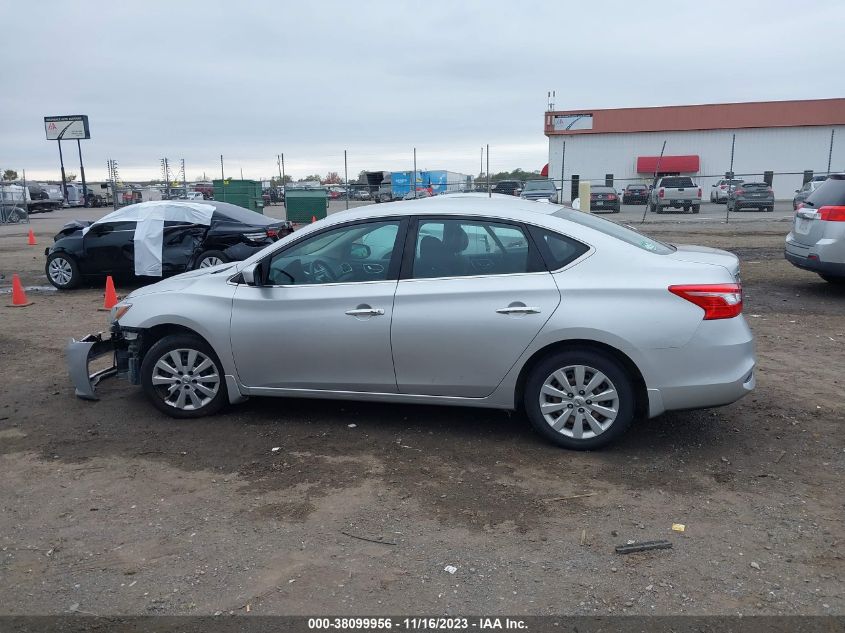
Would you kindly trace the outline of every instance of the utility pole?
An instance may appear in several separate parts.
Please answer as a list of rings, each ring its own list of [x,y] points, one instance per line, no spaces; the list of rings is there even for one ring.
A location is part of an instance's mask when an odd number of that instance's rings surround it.
[[[183,157],[181,160],[182,179],[183,189],[184,194],[187,198],[187,187],[186,176],[185,161]]]
[[[411,185],[413,189],[414,195],[414,199],[417,199],[416,180],[417,161],[416,158],[416,149],[414,146],[413,151],[413,171],[411,179]]]
[[[225,180],[224,169],[223,156],[221,153],[220,157],[221,173],[221,180]]]
[[[349,210],[349,191],[348,174],[347,151],[348,150],[344,150],[344,159],[345,181],[346,203],[346,209]]]
[[[81,146],[80,139],[77,139],[78,150],[80,165],[80,172],[82,184],[83,194],[83,206],[88,208],[88,194],[85,174],[84,167],[81,150]]]
[[[62,189],[64,202],[66,205],[68,201],[67,190],[67,184],[62,152],[61,143],[61,139],[57,139],[58,146],[60,158],[61,171],[62,181]]]
[[[486,145],[487,163],[486,175],[487,185],[488,197],[490,198],[492,197],[492,193],[490,179],[489,152],[489,144]]]
[[[831,133],[830,140],[828,160],[827,169],[827,174],[830,175],[831,170],[832,154],[833,150],[834,140],[835,129],[831,129]]]
[[[561,166],[561,189],[558,202],[559,204],[563,204],[564,188],[565,177],[564,176],[565,161],[566,143],[565,138],[563,141],[562,153]]]
[[[484,173],[484,148],[482,145],[481,149],[480,158],[480,167],[479,176]]]

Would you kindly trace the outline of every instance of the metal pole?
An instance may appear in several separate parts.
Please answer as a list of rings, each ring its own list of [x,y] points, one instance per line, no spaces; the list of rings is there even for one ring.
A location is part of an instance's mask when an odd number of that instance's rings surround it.
[[[182,159],[181,160],[181,165],[183,180],[182,178],[183,186],[183,192],[186,197],[187,197],[187,186],[186,175],[185,162],[184,158]]]
[[[656,163],[653,180],[652,187],[652,192],[649,192],[649,201],[645,206],[641,223],[645,223],[646,215],[650,206],[650,201],[651,195],[657,182],[660,165],[661,164],[666,145],[666,140],[664,140],[661,150],[660,154]]]
[[[63,158],[61,146],[61,140],[57,139],[58,146],[60,159],[62,182],[62,187],[64,204],[68,204],[67,191],[67,184],[65,170],[63,162]]]
[[[283,179],[282,172],[281,168],[280,155],[277,154],[277,165],[279,174],[280,182],[280,186],[283,185]]]
[[[484,172],[484,148],[482,145],[481,149],[480,162],[480,167],[479,176],[481,176]]]
[[[831,129],[830,143],[829,150],[827,170],[827,174],[830,175],[831,169],[832,155],[834,140],[835,129]]]
[[[345,181],[346,203],[346,208],[348,211],[349,205],[349,192],[348,173],[347,154],[347,150],[344,150],[344,159]]]
[[[117,198],[116,179],[114,159],[109,159],[109,172],[111,183],[112,188],[113,204],[113,209],[117,211]]]
[[[411,179],[411,185],[413,188],[414,195],[414,199],[418,198],[417,197],[416,184],[416,174],[417,168],[416,153],[416,149],[414,146],[413,153],[413,171]]]
[[[25,169],[22,170],[23,194],[23,201],[22,201],[25,213],[26,219],[26,223],[28,224],[30,223],[29,214],[30,210],[26,202],[27,190],[27,182]]]
[[[223,155],[221,153],[220,157],[221,171],[221,180],[225,180],[224,169],[223,159]]]
[[[566,142],[564,138],[563,143],[562,151],[561,168],[561,191],[558,199],[559,204],[563,204],[564,184],[565,180],[564,175],[565,160]]]
[[[78,151],[80,163],[80,172],[82,183],[84,207],[88,207],[87,187],[85,174],[84,167],[81,150],[81,144],[79,139],[77,139]]]
[[[728,197],[726,201],[726,223],[729,223],[729,204],[730,197],[732,190],[732,184],[734,179],[733,168],[734,161],[735,139],[735,133],[732,136],[731,152],[730,167],[730,176],[728,184]]]
[[[240,169],[240,175],[242,181],[243,179],[243,171],[241,167]]]
[[[282,184],[283,190],[285,187],[285,182],[286,178],[285,177],[284,158],[284,154],[282,152],[281,157],[281,164],[282,180]],[[286,194],[283,199],[283,203],[286,210]]]
[[[489,154],[489,144],[487,144],[486,147],[487,166],[486,173],[487,186],[488,196],[490,199],[492,196],[490,177]]]

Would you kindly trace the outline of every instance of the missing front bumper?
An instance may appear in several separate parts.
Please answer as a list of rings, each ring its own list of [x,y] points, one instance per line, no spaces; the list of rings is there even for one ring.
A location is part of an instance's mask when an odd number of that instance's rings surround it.
[[[69,374],[77,396],[87,400],[97,400],[96,387],[101,380],[113,376],[126,375],[128,367],[128,354],[125,343],[122,339],[113,336],[109,338],[103,338],[103,332],[86,336],[80,340],[71,339],[66,348],[66,358]],[[112,355],[112,365],[90,374],[89,366],[92,361],[108,355]]]

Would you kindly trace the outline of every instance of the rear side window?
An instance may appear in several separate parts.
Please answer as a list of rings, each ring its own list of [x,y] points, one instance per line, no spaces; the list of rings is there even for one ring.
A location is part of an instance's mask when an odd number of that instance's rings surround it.
[[[817,208],[824,206],[845,206],[845,179],[832,177],[819,184],[821,185],[806,198],[805,205]]]
[[[537,243],[550,270],[557,270],[571,263],[589,250],[588,246],[578,241],[546,229],[534,226],[528,226],[529,230],[533,239]]]
[[[590,228],[647,251],[663,255],[672,253],[676,250],[671,245],[663,243],[633,229],[592,214],[567,208],[563,208],[552,215]]]

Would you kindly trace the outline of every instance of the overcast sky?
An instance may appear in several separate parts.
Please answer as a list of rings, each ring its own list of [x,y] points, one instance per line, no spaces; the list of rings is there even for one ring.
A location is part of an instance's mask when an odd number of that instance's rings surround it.
[[[548,91],[555,89],[557,109],[572,109],[839,97],[845,95],[845,79],[835,68],[845,57],[845,1],[831,1],[699,2],[539,2],[459,1],[321,2],[184,0],[25,2],[0,1],[4,25],[0,31],[0,168],[23,170],[36,179],[59,178],[57,143],[45,141],[43,115],[88,114],[92,139],[82,142],[88,180],[105,179],[107,157],[118,160],[124,180],[156,177],[161,156],[186,160],[188,179],[219,176],[219,154],[224,154],[227,177],[268,178],[277,173],[276,154],[285,152],[286,172],[294,176],[343,170],[343,149],[348,149],[350,178],[363,169],[411,169],[413,147],[417,147],[419,168],[478,173],[481,146],[490,143],[491,172],[514,168],[539,169],[547,162],[548,145],[542,129]],[[67,170],[79,173],[75,143],[63,143]]]

